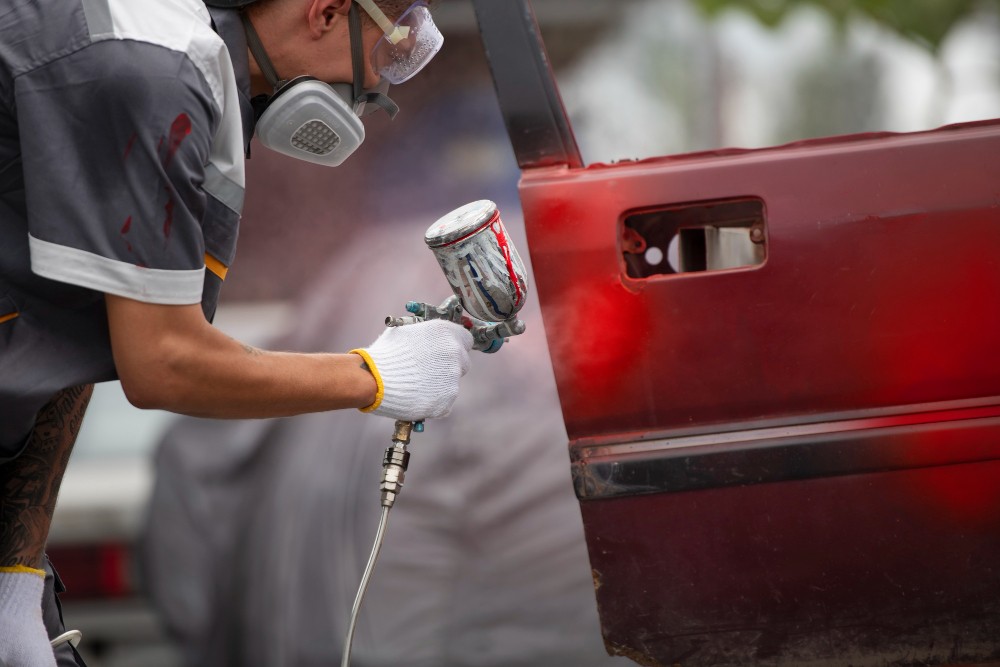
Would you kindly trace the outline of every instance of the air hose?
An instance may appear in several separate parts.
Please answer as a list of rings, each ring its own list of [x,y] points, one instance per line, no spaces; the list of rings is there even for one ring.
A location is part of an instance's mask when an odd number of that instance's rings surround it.
[[[353,605],[347,634],[345,639],[341,667],[349,667],[354,634],[360,610],[366,591],[383,543],[389,512],[401,490],[410,455],[407,449],[412,431],[422,432],[423,422],[396,421],[391,445],[386,449],[383,459],[383,469],[379,486],[382,506],[379,523],[374,542]]]

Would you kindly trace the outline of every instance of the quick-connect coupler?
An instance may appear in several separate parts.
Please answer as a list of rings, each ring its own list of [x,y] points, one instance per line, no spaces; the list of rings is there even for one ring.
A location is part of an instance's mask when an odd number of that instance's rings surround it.
[[[392,444],[386,449],[383,460],[383,471],[380,483],[381,505],[385,508],[391,508],[399,495],[403,484],[410,455],[406,447],[410,440],[410,434],[414,427],[414,423],[405,421],[396,421]]]
[[[380,484],[381,498],[381,505],[386,508],[391,508],[399,494],[403,485],[405,473],[410,455],[404,445],[395,443],[386,449],[383,461],[383,471]]]

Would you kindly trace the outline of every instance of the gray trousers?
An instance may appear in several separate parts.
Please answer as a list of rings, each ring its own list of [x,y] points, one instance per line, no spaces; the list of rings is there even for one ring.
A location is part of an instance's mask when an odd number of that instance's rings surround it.
[[[43,568],[46,572],[42,603],[43,618],[49,638],[53,639],[66,631],[62,616],[61,605],[57,595],[65,591],[64,585],[46,555],[43,564]],[[56,662],[58,667],[86,667],[85,663],[75,648],[67,642],[55,649]]]

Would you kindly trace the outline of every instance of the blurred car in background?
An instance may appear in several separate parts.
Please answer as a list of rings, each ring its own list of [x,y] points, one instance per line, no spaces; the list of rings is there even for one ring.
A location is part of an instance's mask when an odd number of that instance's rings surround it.
[[[151,462],[155,447],[177,416],[167,412],[138,410],[129,404],[117,382],[97,384],[61,489],[46,550],[68,589],[61,597],[66,627],[83,631],[84,637],[79,649],[90,667],[173,667],[181,664],[180,657],[163,632],[158,620],[141,592],[133,555],[135,540],[145,512],[154,477]],[[241,341],[257,345],[283,332],[291,307],[287,302],[263,302],[254,304],[220,305],[215,324],[223,331]]]

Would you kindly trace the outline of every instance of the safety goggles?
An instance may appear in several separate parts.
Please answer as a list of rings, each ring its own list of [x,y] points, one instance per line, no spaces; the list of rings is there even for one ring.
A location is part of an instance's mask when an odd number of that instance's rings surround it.
[[[411,78],[427,65],[440,49],[443,43],[443,37],[433,21],[427,3],[423,0],[416,0],[394,24],[378,7],[373,0],[355,0],[372,18],[384,33],[372,50],[371,60],[374,70],[385,80],[392,84],[399,84]]]

